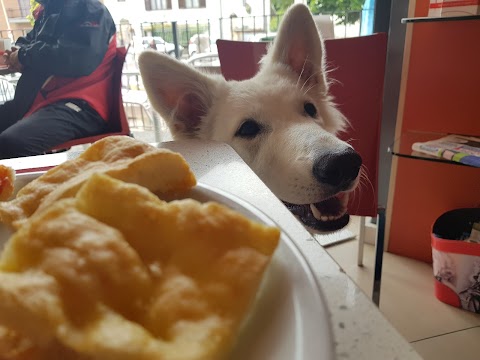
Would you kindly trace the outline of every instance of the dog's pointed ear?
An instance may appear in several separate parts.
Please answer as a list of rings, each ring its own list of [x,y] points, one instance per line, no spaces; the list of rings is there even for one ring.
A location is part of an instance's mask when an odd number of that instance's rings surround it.
[[[273,45],[269,52],[265,61],[267,63],[280,63],[286,65],[294,71],[303,82],[311,82],[322,83],[326,91],[327,83],[325,78],[324,63],[324,49],[323,42],[308,7],[302,4],[295,4],[288,9],[284,16]]]
[[[189,137],[197,137],[202,118],[207,113],[212,103],[213,96],[216,83],[213,79],[178,61],[166,55],[160,54],[152,50],[148,50],[141,53],[138,60],[143,83],[151,104],[168,124],[174,135],[181,135]]]

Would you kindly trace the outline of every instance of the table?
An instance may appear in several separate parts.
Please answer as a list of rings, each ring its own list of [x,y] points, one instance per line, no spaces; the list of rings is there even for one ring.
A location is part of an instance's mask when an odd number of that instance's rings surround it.
[[[236,195],[254,205],[282,226],[283,230],[293,239],[308,261],[321,288],[330,312],[337,359],[354,359],[358,360],[421,359],[407,341],[397,332],[365,294],[355,284],[301,224],[271,192],[230,146],[220,143],[194,140],[161,143],[159,146],[181,153],[189,163],[199,182],[216,187]],[[61,153],[57,154],[0,161],[2,163],[24,171],[29,167],[36,168],[59,164],[68,159],[79,155],[77,153]]]

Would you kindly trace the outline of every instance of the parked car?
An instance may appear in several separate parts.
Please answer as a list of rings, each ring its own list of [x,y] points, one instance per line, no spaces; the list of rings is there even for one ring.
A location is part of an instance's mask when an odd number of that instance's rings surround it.
[[[276,33],[271,33],[267,35],[268,34],[262,33],[258,33],[254,35],[252,34],[246,35],[244,41],[259,42],[273,42],[276,36]]]
[[[162,52],[174,57],[175,57],[175,46],[173,43],[167,42],[160,36],[155,36],[153,37],[142,37],[142,43],[143,49],[151,48],[160,52]],[[180,44],[179,47],[179,56],[181,56],[184,49]]]
[[[184,60],[184,62],[192,66],[197,67],[220,67],[220,61],[218,55],[218,53],[203,53],[199,54],[195,54],[187,59],[188,60]]]
[[[208,34],[195,34],[189,39],[188,52],[190,57],[196,54],[205,53],[217,53],[217,47],[215,43],[210,40]]]

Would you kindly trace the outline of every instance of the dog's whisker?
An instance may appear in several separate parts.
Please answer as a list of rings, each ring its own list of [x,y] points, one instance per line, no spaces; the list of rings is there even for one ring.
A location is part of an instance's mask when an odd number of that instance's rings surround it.
[[[315,87],[319,84],[314,84],[312,85],[305,91],[304,91],[303,95],[305,95]]]
[[[300,91],[302,91],[307,83],[309,83],[311,79],[321,73],[321,71],[315,71],[305,80],[301,88],[300,87]],[[308,90],[303,92],[304,96],[309,91],[312,89],[310,87]],[[316,81],[314,85],[318,85],[318,83]],[[302,68],[302,72],[303,74],[303,70]]]
[[[298,86],[300,79],[301,79],[305,69],[306,61],[307,63],[307,57],[304,61],[301,72],[300,73],[297,80],[296,86]],[[303,84],[301,89],[303,89],[303,87],[305,84],[305,83]]]
[[[361,189],[364,189],[368,184],[368,179],[365,173],[363,168],[360,169],[359,182],[359,186],[357,186]]]
[[[360,170],[359,178],[359,182],[357,186],[352,193],[352,203],[356,203],[356,210],[358,210],[360,206],[362,193],[365,190],[369,187],[373,190],[373,187],[370,180],[369,179],[367,174],[366,167],[364,164],[362,164]]]
[[[361,206],[360,205],[360,199],[362,192],[363,191],[367,191],[371,190],[372,194],[375,190],[372,184],[372,183],[368,177],[367,172],[367,168],[364,163],[360,168],[359,180],[357,188],[354,191],[354,197],[358,191],[359,199],[357,203],[357,207]]]
[[[304,96],[308,94],[308,92],[312,90],[315,87],[321,84],[318,83],[316,82],[312,84],[311,84],[309,88],[303,91],[303,94]],[[316,72],[305,81],[304,85],[307,83],[309,79],[319,73],[320,72]],[[304,86],[300,89],[303,90]]]
[[[305,80],[300,89],[300,91],[304,91],[303,90],[308,80]],[[305,92],[303,92],[303,95],[305,95]]]
[[[340,81],[333,78],[328,78],[328,84],[331,85],[335,84],[342,85],[343,85]]]
[[[366,184],[372,192],[373,194],[375,191],[374,187],[373,185],[367,174],[367,169],[365,165],[363,163],[361,166],[360,175],[362,180],[365,181]]]
[[[310,82],[311,79],[319,73],[320,72],[314,72],[306,79],[305,83]],[[315,82],[315,85],[317,85],[319,84]]]
[[[325,75],[329,75],[332,72],[336,71],[339,68],[337,67],[333,67],[331,63],[327,63],[324,68],[323,71]],[[332,77],[327,77],[328,79],[328,85],[336,84],[343,85],[343,83],[336,79]]]
[[[361,196],[362,190],[366,187],[368,186],[369,180],[366,173],[364,166],[363,164],[360,169],[359,180],[357,187],[354,190],[353,194],[356,196],[358,195]]]
[[[350,193],[350,200],[349,198],[350,207],[353,206],[355,206],[355,212],[358,211],[359,205],[360,205],[360,201],[358,200],[357,202],[357,196],[360,194],[359,189],[360,185],[361,185],[359,181],[359,185]]]
[[[357,188],[354,193],[355,193],[356,207],[356,211],[357,213],[360,207],[361,201],[361,195],[362,193],[360,188],[358,186]]]

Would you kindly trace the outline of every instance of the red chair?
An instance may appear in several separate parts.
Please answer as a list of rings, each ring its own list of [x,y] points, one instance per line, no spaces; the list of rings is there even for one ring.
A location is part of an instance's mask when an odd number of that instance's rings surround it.
[[[330,78],[335,80],[330,87],[330,91],[342,113],[346,116],[351,125],[348,130],[340,135],[343,140],[347,140],[361,155],[369,183],[362,186],[360,191],[353,196],[349,206],[349,214],[362,217],[359,238],[358,265],[362,265],[365,224],[365,216],[378,216],[373,300],[378,304],[379,298],[384,239],[384,226],[385,222],[384,209],[378,207],[378,169],[383,96],[383,91],[387,44],[387,34],[380,33],[373,35],[341,39],[330,39],[325,41],[326,58]],[[259,69],[259,61],[266,52],[268,43],[241,42],[222,40],[217,40],[217,47],[223,76],[228,80],[240,80],[253,77]]]
[[[131,135],[130,130],[123,103],[121,88],[123,64],[124,64],[127,51],[126,47],[118,47],[117,50],[113,66],[113,98],[112,110],[108,123],[108,131],[102,134],[72,140],[54,147],[51,151],[53,152],[68,149],[76,145],[89,144],[108,136],[117,135]]]
[[[244,80],[252,77],[259,71],[259,61],[265,54],[267,50],[268,42],[251,42],[235,41],[218,39],[216,42],[220,61],[221,71],[226,80]]]

